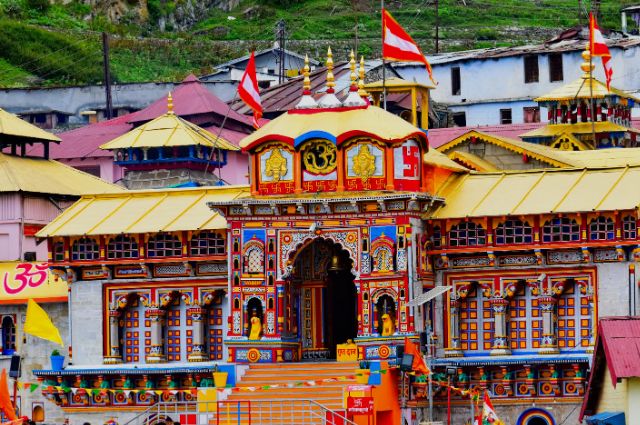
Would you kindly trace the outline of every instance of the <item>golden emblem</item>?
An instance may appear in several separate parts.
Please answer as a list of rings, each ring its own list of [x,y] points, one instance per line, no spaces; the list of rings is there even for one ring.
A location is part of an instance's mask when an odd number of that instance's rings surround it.
[[[327,174],[333,171],[336,167],[336,147],[331,143],[327,141],[313,141],[308,143],[304,149],[302,155],[303,162],[306,170],[315,174]]]
[[[369,178],[373,176],[376,170],[375,161],[375,157],[370,151],[369,144],[363,144],[360,148],[358,153],[353,157],[352,167],[355,174],[356,175],[361,178],[363,182],[366,182]]]
[[[267,177],[271,177],[274,182],[279,182],[281,178],[285,176],[287,172],[287,161],[282,154],[281,149],[276,148],[271,151],[271,155],[265,162],[265,174]]]

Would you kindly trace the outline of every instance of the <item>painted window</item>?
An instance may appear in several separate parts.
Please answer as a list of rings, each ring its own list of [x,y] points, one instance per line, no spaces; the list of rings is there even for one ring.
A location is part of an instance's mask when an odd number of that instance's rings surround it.
[[[392,272],[394,269],[394,254],[392,249],[388,246],[380,245],[373,249],[375,250],[372,252],[373,270],[375,272]]]
[[[562,218],[554,218],[545,222],[542,229],[542,236],[543,242],[561,242],[580,241],[580,227],[574,219],[564,217]]]
[[[123,313],[122,344],[124,363],[145,363],[145,355],[149,353],[151,344],[150,319],[145,317],[145,306],[137,299],[132,299]]]
[[[2,325],[2,355],[12,355],[15,351],[16,346],[15,343],[16,332],[15,325],[15,318],[11,315],[7,315],[2,318],[1,327]]]
[[[451,81],[452,95],[460,95],[461,93],[461,78],[460,67],[452,67],[451,70]]]
[[[463,222],[453,226],[449,232],[449,246],[454,247],[458,247],[484,245],[486,242],[486,233],[484,229],[481,225],[471,222]]]
[[[623,231],[623,239],[636,239],[637,235],[637,222],[635,216],[627,216],[622,219]]]
[[[571,349],[577,347],[583,347],[585,348],[589,346],[591,323],[591,313],[589,303],[587,296],[582,294],[578,285],[573,284],[564,290],[563,294],[559,297],[557,305],[557,341],[559,349]]]
[[[525,83],[534,83],[539,81],[539,72],[538,55],[529,55],[524,57],[524,77]]]
[[[71,249],[71,258],[73,261],[84,260],[94,260],[99,258],[99,245],[95,239],[84,237],[73,242]]]
[[[159,233],[150,238],[147,245],[147,256],[151,258],[158,257],[171,257],[180,256],[182,253],[182,243],[178,236],[166,233]]]
[[[59,262],[64,261],[64,242],[62,241],[58,241],[53,244],[52,251],[52,257],[54,262]]]
[[[186,317],[186,304],[181,301],[179,296],[167,310],[166,317],[166,326],[164,327],[165,335],[165,349],[167,361],[172,362],[178,362],[186,360],[187,346],[186,347],[187,340],[192,340],[193,336],[192,319]],[[192,347],[189,344],[189,349]]]
[[[535,123],[540,122],[540,108],[538,107],[523,107],[523,119],[524,123]]]
[[[495,231],[496,244],[512,244],[533,243],[533,231],[528,222],[524,222],[520,220],[514,220],[510,219],[498,225]]]
[[[206,338],[207,348],[210,360],[222,360],[224,347],[223,346],[223,315],[222,308],[220,306],[212,307],[208,310],[207,321]]]
[[[460,345],[462,350],[481,351],[487,351],[491,349],[494,330],[494,321],[490,304],[489,298],[484,296],[481,290],[476,287],[474,287],[465,298],[460,301]]]
[[[442,244],[442,234],[440,226],[434,226],[432,229],[432,244],[433,248],[440,248]]]
[[[253,241],[248,242],[245,248],[244,258],[243,265],[245,273],[254,274],[260,274],[264,273],[264,244],[260,241],[251,240]]]
[[[193,236],[190,242],[190,252],[192,256],[211,255],[221,255],[226,253],[226,241],[223,233],[212,231],[203,231]]]
[[[138,258],[139,254],[138,243],[134,238],[122,235],[118,235],[117,237],[111,239],[108,244],[107,249],[107,255],[108,259],[115,259]]]
[[[524,350],[534,348],[540,348],[542,336],[542,317],[537,297],[533,296],[530,287],[521,284],[513,297],[509,300],[508,319],[508,333],[511,350]]]
[[[552,82],[563,81],[563,58],[562,53],[553,53],[548,56],[549,62],[549,81]]]
[[[500,109],[500,123],[503,124],[512,124],[512,111],[511,107],[506,109]]]
[[[589,240],[613,240],[615,237],[614,223],[612,219],[608,217],[601,216],[596,218],[592,219],[589,225]]]

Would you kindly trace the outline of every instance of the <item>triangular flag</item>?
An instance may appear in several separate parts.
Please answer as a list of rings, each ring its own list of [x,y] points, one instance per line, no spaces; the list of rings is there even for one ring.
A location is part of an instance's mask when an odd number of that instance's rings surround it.
[[[24,332],[31,335],[57,343],[62,346],[64,345],[58,329],[54,325],[47,313],[32,299],[29,299],[28,302],[25,322],[24,327]]]
[[[427,376],[430,372],[428,368],[425,363],[421,353],[417,345],[405,337],[405,344],[404,353],[413,355],[412,371],[418,372]]]
[[[592,58],[597,56],[601,57],[606,79],[607,90],[610,90],[610,84],[613,73],[612,65],[609,63],[611,59],[611,54],[592,13],[589,14],[590,29],[590,43],[589,48]]]
[[[415,62],[419,62],[424,64],[429,75],[431,81],[436,84],[432,74],[432,69],[428,61],[417,44],[411,37],[399,24],[386,9],[382,9],[382,23],[383,33],[382,37],[383,41],[382,54],[383,58],[394,61]]]
[[[13,420],[17,419],[15,412],[14,407],[11,401],[11,398],[9,393],[6,369],[2,369],[0,376],[0,410],[3,412],[6,419]]]
[[[38,389],[39,385],[36,383],[31,383],[29,387],[29,391],[32,393],[36,391]]]
[[[126,397],[128,398],[130,395],[131,394],[131,390],[125,390],[123,391]]]
[[[499,419],[491,402],[487,391],[485,391],[484,396],[484,400],[482,418],[483,424],[490,425],[504,425],[504,423]]]
[[[252,52],[249,59],[247,66],[238,86],[238,96],[244,101],[247,106],[253,110],[253,125],[257,130],[259,127],[259,120],[262,116],[263,110],[259,93],[254,52]]]

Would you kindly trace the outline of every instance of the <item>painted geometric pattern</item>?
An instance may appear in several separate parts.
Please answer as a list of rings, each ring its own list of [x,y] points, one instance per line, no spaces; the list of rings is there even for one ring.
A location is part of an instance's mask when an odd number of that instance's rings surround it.
[[[123,339],[122,343],[125,363],[144,363],[145,357],[150,351],[150,320],[145,318],[145,307],[136,300],[124,313]],[[142,342],[141,335],[144,335]]]
[[[166,339],[167,361],[181,361],[181,329],[180,325],[181,321],[181,312],[179,308],[172,308],[167,311],[166,328],[167,337]]]
[[[588,347],[589,343],[591,323],[591,317],[588,299],[579,293],[581,292],[573,286],[564,291],[563,295],[559,298],[557,306],[557,340],[559,348],[573,348],[577,346]]]
[[[516,350],[522,350],[530,348],[540,348],[540,344],[542,336],[542,323],[538,300],[530,295],[530,289],[528,288],[520,288],[516,295],[509,301],[508,316],[509,339],[511,349]]]
[[[460,343],[462,350],[470,350],[475,351],[490,350],[491,348],[494,331],[494,322],[491,307],[488,299],[484,298],[481,292],[474,290],[474,292],[469,294],[467,298],[461,301],[460,306]]]
[[[223,323],[222,312],[222,308],[210,308],[207,320],[207,339],[209,358],[212,360],[221,360],[223,355],[223,331],[222,327]]]

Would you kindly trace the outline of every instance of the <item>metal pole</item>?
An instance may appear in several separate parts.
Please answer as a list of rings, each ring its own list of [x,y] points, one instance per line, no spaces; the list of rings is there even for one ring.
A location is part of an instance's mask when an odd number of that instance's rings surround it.
[[[102,34],[103,60],[103,68],[105,84],[106,104],[106,118],[110,120],[113,116],[111,90],[110,66],[109,61],[109,42],[108,35],[105,31]]]
[[[447,373],[447,425],[451,425],[451,390],[450,383],[451,377]]]
[[[386,89],[386,62],[383,54],[382,56],[383,78],[383,108],[386,112],[387,108]],[[381,16],[384,10],[384,0],[381,0]],[[382,35],[384,40],[384,25],[382,29],[383,33]]]
[[[439,52],[439,0],[435,0],[435,53],[438,54]]]
[[[595,132],[595,108],[593,96],[593,67],[592,63],[593,61],[592,57],[591,46],[589,46],[589,86],[590,98],[591,120],[591,128],[593,143],[593,149],[597,149],[596,139]],[[592,30],[590,22],[590,33]]]

